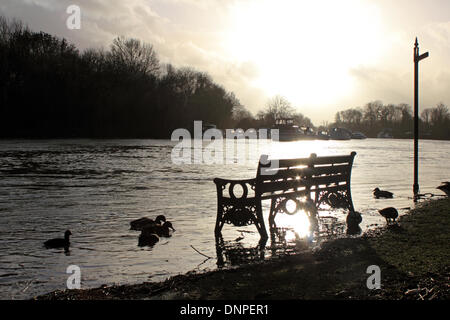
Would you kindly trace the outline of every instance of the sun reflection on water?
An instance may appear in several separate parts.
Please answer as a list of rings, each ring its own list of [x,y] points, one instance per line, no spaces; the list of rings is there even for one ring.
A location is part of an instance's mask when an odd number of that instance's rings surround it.
[[[311,224],[309,218],[307,214],[304,210],[298,210],[294,215],[281,214],[277,216],[277,224],[292,228],[293,232],[286,233],[286,241],[292,241],[296,240],[300,238],[307,238],[309,239],[312,235]],[[289,203],[285,206],[294,206]]]

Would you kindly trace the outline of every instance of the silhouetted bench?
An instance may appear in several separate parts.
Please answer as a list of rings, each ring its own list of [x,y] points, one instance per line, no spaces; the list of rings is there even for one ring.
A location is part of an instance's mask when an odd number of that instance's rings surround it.
[[[262,155],[259,161],[256,178],[241,180],[232,180],[217,178],[213,179],[217,189],[218,203],[217,216],[215,230],[216,235],[220,235],[223,225],[227,223],[237,226],[255,225],[262,238],[267,239],[267,235],[262,212],[262,201],[271,199],[271,206],[269,214],[269,224],[271,228],[276,227],[275,220],[277,213],[282,212],[289,214],[294,214],[301,209],[306,211],[310,214],[317,214],[317,210],[335,208],[341,208],[354,211],[351,195],[350,183],[352,166],[356,151],[348,155],[342,155],[319,157],[312,153],[309,158],[287,159],[273,159],[269,160],[267,155]],[[242,190],[237,197],[235,188],[238,184]],[[295,203],[295,209],[290,210],[288,203]]]

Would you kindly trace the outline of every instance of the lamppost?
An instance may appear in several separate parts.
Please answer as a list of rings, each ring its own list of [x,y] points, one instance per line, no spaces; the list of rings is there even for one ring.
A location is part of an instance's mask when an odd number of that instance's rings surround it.
[[[417,201],[418,197],[419,190],[418,177],[418,146],[419,132],[418,128],[419,124],[418,105],[418,71],[419,61],[428,57],[429,53],[427,52],[419,56],[419,48],[417,36],[415,40],[414,51],[414,183],[413,185],[414,201]]]

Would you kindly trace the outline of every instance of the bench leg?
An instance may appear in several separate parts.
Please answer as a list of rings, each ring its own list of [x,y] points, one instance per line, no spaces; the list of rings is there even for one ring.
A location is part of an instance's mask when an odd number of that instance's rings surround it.
[[[275,209],[276,203],[276,199],[272,199],[271,202],[271,206],[269,214],[269,225],[270,229],[272,229],[276,228],[275,219],[276,213],[277,213]]]
[[[218,208],[217,216],[216,220],[215,231],[215,235],[218,236],[221,234],[221,230],[222,230],[224,224],[223,217],[223,209],[222,205],[219,205]]]
[[[224,247],[224,242],[222,237],[220,234],[216,234],[215,239],[216,237],[216,247],[217,263],[219,267],[223,266],[225,260],[223,255]]]
[[[349,187],[346,193],[347,198],[348,202],[349,210],[353,212],[354,210],[353,201],[352,203],[351,191]]]
[[[268,239],[268,235],[266,230],[263,217],[261,201],[259,201],[256,206],[256,219],[255,224],[260,235],[262,240],[266,240]]]

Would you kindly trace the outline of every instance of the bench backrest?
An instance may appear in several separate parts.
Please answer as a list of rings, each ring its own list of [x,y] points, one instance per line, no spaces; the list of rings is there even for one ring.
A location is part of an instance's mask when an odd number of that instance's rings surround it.
[[[356,152],[353,152],[349,155],[344,155],[317,157],[313,152],[308,158],[288,159],[268,159],[268,155],[262,155],[259,162],[256,180],[255,193],[262,198],[272,198],[282,194],[295,194],[299,196],[308,196],[313,191],[335,187],[349,187],[353,162]]]

